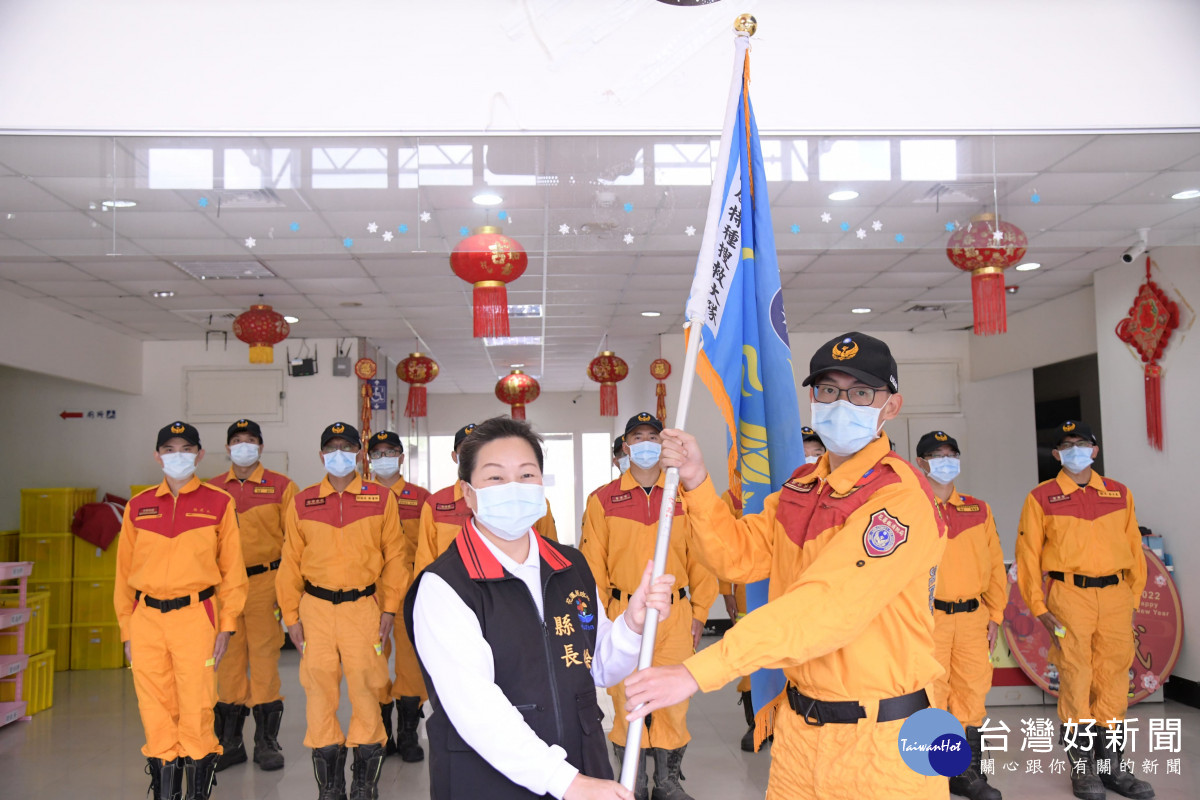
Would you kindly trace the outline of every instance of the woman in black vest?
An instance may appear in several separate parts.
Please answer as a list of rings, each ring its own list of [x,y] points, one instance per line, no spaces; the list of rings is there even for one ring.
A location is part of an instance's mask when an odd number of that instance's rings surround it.
[[[570,800],[597,798],[632,800],[634,795],[612,779],[595,686],[609,686],[625,678],[636,666],[646,605],[656,608],[664,620],[669,613],[673,576],[665,575],[652,583],[650,563],[626,614],[609,624],[587,563],[575,548],[546,541],[530,529],[545,512],[541,439],[526,423],[499,416],[478,425],[459,450],[459,476],[472,517],[445,553],[414,579],[403,608],[434,709],[429,721],[431,796],[435,800],[524,800],[541,796]]]

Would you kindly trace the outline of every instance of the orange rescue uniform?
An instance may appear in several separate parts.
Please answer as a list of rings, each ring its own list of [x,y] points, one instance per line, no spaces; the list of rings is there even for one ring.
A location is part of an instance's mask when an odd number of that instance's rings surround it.
[[[719,581],[719,594],[724,595],[734,594],[737,619],[730,620],[732,625],[739,619],[744,617],[748,610],[745,583],[733,584],[727,581]],[[740,497],[735,497],[731,490],[727,490],[720,497],[737,520],[743,516],[743,507]],[[737,686],[736,691],[743,693],[751,691],[751,679],[748,674],[742,676]]]
[[[1007,581],[998,533],[988,504],[970,495],[960,494],[955,488],[946,503],[938,502],[938,508],[948,526],[948,540],[938,571],[934,599],[935,646],[938,660],[946,672],[935,683],[935,705],[949,711],[965,726],[979,727],[984,722],[986,693],[991,688],[992,667],[987,638],[988,622],[1002,623],[1007,599]],[[975,605],[974,611],[961,610],[963,605],[951,605],[945,611],[945,604]]]
[[[919,775],[903,762],[896,742],[904,719],[877,722],[880,700],[930,690],[941,669],[934,655],[932,600],[938,565],[945,546],[945,529],[925,477],[892,451],[886,437],[879,437],[830,473],[828,456],[797,469],[781,491],[766,497],[763,512],[734,520],[708,479],[685,496],[687,515],[703,560],[725,579],[742,584],[770,578],[769,603],[749,613],[719,641],[683,662],[704,692],[716,690],[734,678],[760,668],[781,668],[793,688],[818,701],[857,701],[867,716],[857,722],[810,725],[779,698],[768,707],[775,710],[773,756],[767,791],[767,800],[891,798],[946,798],[949,789],[945,778]],[[757,742],[765,738],[768,709],[760,710]]]
[[[414,576],[422,571],[447,549],[472,514],[464,499],[460,484],[456,482],[429,496],[421,510],[419,530],[414,569]],[[556,527],[551,508],[547,500],[547,514],[532,527],[538,534],[551,541],[558,542]]]
[[[610,620],[614,620],[626,610],[631,595],[638,587],[648,561],[653,559],[665,478],[662,472],[648,495],[629,471],[622,476],[591,494],[586,504],[580,548],[591,569]],[[683,503],[677,500],[665,572],[675,576],[672,601],[678,606],[658,627],[652,666],[677,665],[694,653],[691,625],[694,619],[704,624],[719,589],[714,575],[698,561]],[[641,742],[642,748],[680,749],[691,741],[686,723],[687,701],[654,712]],[[628,725],[622,713],[616,713],[610,738],[616,745],[625,746]],[[626,700],[623,682],[608,689],[616,709],[624,709]]]
[[[1060,679],[1058,714],[1063,722],[1092,719],[1102,726],[1109,720],[1124,720],[1128,704],[1128,673],[1135,651],[1132,620],[1146,582],[1147,568],[1131,493],[1124,485],[1093,472],[1086,486],[1079,486],[1064,472],[1036,487],[1027,497],[1022,510],[1016,548],[1019,591],[1035,617],[1050,610],[1065,629],[1065,635],[1052,644],[1050,659],[1058,668]],[[1105,579],[1106,586],[1079,586],[1086,578]],[[1053,577],[1048,594],[1043,592],[1043,572]]]
[[[220,702],[251,707],[282,699],[278,663],[284,635],[277,612],[275,574],[280,562],[283,539],[283,513],[299,489],[286,475],[265,469],[260,463],[245,481],[239,480],[232,470],[208,482],[231,495],[236,504],[243,557],[248,577],[248,594],[243,612],[237,623],[238,635],[231,638],[228,648],[218,668],[218,697]]]
[[[142,755],[167,761],[186,756],[197,760],[222,751],[214,731],[214,706],[217,701],[217,682],[213,654],[217,632],[234,632],[246,601],[247,584],[234,502],[229,495],[192,477],[174,497],[166,481],[133,497],[126,506],[118,545],[114,600],[122,640],[130,643],[134,683],[146,739]],[[150,602],[189,599],[186,606],[167,611],[152,608]]]
[[[418,697],[423,704],[428,697],[413,646],[405,628],[403,614],[397,614],[393,630],[392,640],[385,643],[385,656],[390,656],[391,650],[395,649],[395,679],[391,684],[390,691],[381,696],[381,702],[407,697]],[[430,496],[428,490],[399,478],[390,488],[395,499],[403,537],[403,562],[410,575],[416,574],[413,570],[420,526],[421,510]]]
[[[315,749],[331,745],[384,744],[386,738],[378,703],[390,685],[387,661],[379,634],[381,612],[396,613],[410,579],[403,557],[404,547],[396,505],[389,489],[356,476],[343,492],[336,492],[327,478],[299,492],[285,514],[286,535],[277,582],[278,601],[286,626],[302,622],[305,640],[299,676],[306,693],[306,747]],[[352,707],[351,723],[344,736],[337,718],[343,671]],[[332,592],[375,589],[372,595],[337,603],[310,593],[309,586]]]

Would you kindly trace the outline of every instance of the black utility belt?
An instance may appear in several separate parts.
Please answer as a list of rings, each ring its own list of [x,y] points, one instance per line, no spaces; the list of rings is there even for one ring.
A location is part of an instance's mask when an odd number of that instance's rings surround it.
[[[611,593],[613,598],[619,601],[624,597],[631,597],[631,593],[623,593],[620,589],[612,588]],[[679,589],[677,593],[673,593],[672,598],[672,604],[675,600],[675,594],[677,594],[679,600],[687,599],[686,589]]]
[[[306,593],[336,605],[347,602],[352,602],[362,598],[374,595],[376,591],[376,585],[372,584],[364,589],[332,590],[316,586],[306,581],[304,587]]]
[[[246,568],[246,573],[248,577],[251,577],[271,571],[276,570],[280,567],[281,559],[277,559],[267,564],[262,564],[249,567]]]
[[[933,602],[934,608],[948,614],[974,612],[980,607],[980,603],[978,599],[971,599],[960,602],[956,602],[944,601],[935,599]]]
[[[1102,588],[1113,585],[1117,585],[1120,581],[1120,577],[1116,574],[1097,577],[1091,577],[1073,573],[1072,578],[1074,585],[1080,588]],[[1066,578],[1064,573],[1060,571],[1049,571],[1049,576],[1055,580],[1066,582]]]
[[[191,595],[169,599],[158,599],[145,595],[138,589],[135,593],[135,600],[143,603],[147,606],[164,613],[190,606],[193,601]],[[196,602],[203,602],[215,595],[215,587],[210,587],[198,593],[196,597]]]
[[[789,683],[786,690],[788,705],[794,712],[802,717],[807,724],[814,726],[822,726],[826,724],[854,724],[866,717],[866,709],[856,701],[835,701],[831,702],[815,700],[802,694]],[[884,699],[879,702],[877,722],[881,723],[904,719],[916,712],[929,707],[928,696],[923,689],[902,696]]]

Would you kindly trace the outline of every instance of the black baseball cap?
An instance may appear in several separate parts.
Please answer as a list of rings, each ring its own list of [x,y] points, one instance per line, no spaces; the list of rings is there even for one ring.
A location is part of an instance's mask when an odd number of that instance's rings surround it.
[[[938,430],[929,432],[923,435],[918,441],[915,452],[917,457],[924,458],[927,454],[940,447],[946,445],[950,446],[956,454],[962,454],[956,440],[948,434],[943,431]]]
[[[322,432],[320,441],[323,448],[330,440],[337,438],[343,439],[357,446],[361,447],[361,440],[358,430],[353,426],[340,421],[327,426]]]
[[[391,431],[381,431],[371,435],[368,445],[368,451],[378,446],[389,445],[399,450],[403,455],[403,446],[398,434]]]
[[[801,426],[802,440],[805,442],[814,441],[823,445],[823,443],[819,435],[811,427],[805,426]]]
[[[1089,441],[1094,445],[1098,444],[1098,440],[1089,424],[1078,421],[1068,420],[1056,428],[1056,434],[1057,438],[1055,448],[1056,450],[1067,437],[1078,437]]]
[[[624,434],[616,436],[613,442],[613,448],[612,452],[614,457],[619,457],[623,455]]]
[[[476,424],[474,423],[469,423],[461,428],[455,433],[454,440],[454,450],[457,452],[465,438],[475,430]]]
[[[624,436],[628,436],[634,429],[642,425],[648,425],[654,428],[656,432],[662,433],[663,427],[662,423],[653,415],[647,412],[640,412],[629,419],[626,425]]]
[[[260,445],[263,443],[263,438],[261,428],[256,422],[246,419],[239,419],[229,426],[227,433],[227,444],[237,433],[247,433],[257,438]]]
[[[822,345],[810,359],[810,374],[802,381],[802,386],[808,386],[825,373],[835,371],[846,373],[870,386],[878,388],[883,387],[894,393],[899,391],[897,364],[886,343],[871,336],[858,332],[849,332]]]
[[[183,438],[187,443],[201,448],[199,431],[194,426],[182,421],[175,421],[159,430],[157,435],[156,450],[174,438]]]

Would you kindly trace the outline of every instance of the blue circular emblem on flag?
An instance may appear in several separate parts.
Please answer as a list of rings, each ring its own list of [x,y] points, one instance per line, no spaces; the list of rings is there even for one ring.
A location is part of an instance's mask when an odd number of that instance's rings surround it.
[[[790,346],[789,337],[787,328],[786,317],[782,293],[782,289],[778,289],[772,298],[769,311],[769,316],[772,327],[780,341],[786,346]]]

